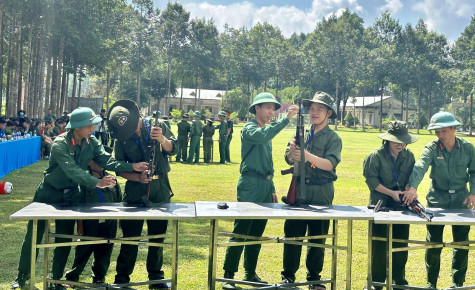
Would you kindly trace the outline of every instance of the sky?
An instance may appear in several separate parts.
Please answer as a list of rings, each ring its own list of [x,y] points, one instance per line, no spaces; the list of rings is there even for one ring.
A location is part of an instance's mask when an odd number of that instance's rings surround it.
[[[244,26],[250,28],[258,22],[267,22],[280,28],[284,36],[288,37],[294,33],[308,33],[314,30],[317,22],[333,13],[341,14],[346,8],[363,18],[365,27],[371,26],[376,18],[380,17],[382,12],[387,10],[403,27],[409,23],[414,27],[419,19],[423,19],[429,29],[445,35],[451,43],[458,38],[475,15],[475,0],[292,0],[183,0],[175,2],[181,3],[190,14],[191,18],[198,18],[213,19],[219,31],[223,32],[226,22],[229,26],[237,28]],[[170,0],[153,0],[156,7],[162,11]]]

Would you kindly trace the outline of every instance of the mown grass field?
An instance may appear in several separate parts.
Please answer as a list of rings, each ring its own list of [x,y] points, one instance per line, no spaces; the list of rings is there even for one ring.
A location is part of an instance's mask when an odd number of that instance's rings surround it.
[[[175,196],[172,202],[217,201],[236,201],[236,184],[239,176],[240,146],[239,134],[241,127],[236,125],[231,148],[231,164],[219,165],[218,146],[215,142],[214,163],[190,165],[172,162],[170,177]],[[26,222],[13,222],[8,219],[10,215],[30,203],[36,187],[42,179],[42,172],[48,164],[43,160],[10,174],[0,180],[13,182],[14,188],[13,194],[0,196],[0,289],[9,289],[11,283],[15,278],[20,249],[26,228]],[[338,179],[335,184],[336,190],[334,204],[344,204],[358,206],[367,205],[368,191],[362,175],[362,163],[365,156],[372,150],[381,145],[381,141],[377,136],[378,132],[374,130],[364,132],[341,128],[337,131],[343,141],[342,161],[337,168]],[[209,221],[204,221],[180,222],[178,278],[178,289],[206,289],[207,282]],[[367,222],[355,221],[353,239],[352,282],[352,289],[362,289],[365,283],[367,268]],[[276,283],[280,281],[280,272],[282,268],[282,244],[263,245],[258,266],[258,273],[264,280]],[[424,250],[410,252],[406,271],[408,281],[415,286],[425,286]],[[288,167],[283,159],[286,144],[294,133],[294,129],[288,128],[281,132],[273,141],[274,164],[276,172]],[[451,250],[445,248],[442,253],[442,264],[438,286],[442,288],[451,286],[450,272]],[[131,280],[143,280],[147,278],[145,263],[147,248],[140,246],[138,260]],[[269,220],[264,236],[283,237],[283,220]],[[346,254],[340,250],[339,256],[337,289],[345,289]],[[291,177],[276,174],[274,180],[278,198],[286,194]],[[436,137],[423,130],[418,142],[409,146],[418,159],[423,146]],[[469,266],[466,284],[475,284],[475,255],[472,251],[469,258]],[[412,226],[410,234],[411,239],[425,239],[426,230],[424,226]],[[115,246],[107,281],[112,284],[115,273],[115,260],[119,247]],[[419,199],[425,203],[425,195],[430,181],[427,174],[419,189]],[[339,244],[346,245],[346,222],[340,222]],[[301,267],[297,274],[297,280],[305,280],[305,247],[301,261]],[[165,275],[170,278],[170,251],[165,248]],[[217,275],[222,275],[222,266],[224,255],[224,248],[219,248]],[[323,278],[330,278],[330,251],[327,251],[326,263]],[[232,231],[232,222],[219,222],[220,231]],[[90,281],[90,267],[86,267],[81,280]],[[451,229],[447,226],[444,239],[451,241]],[[41,275],[43,257],[40,255],[37,275]],[[241,267],[236,277],[241,278],[244,272]],[[74,250],[66,267],[70,268]],[[470,234],[471,239],[475,239],[475,231]],[[465,137],[473,142],[473,138]],[[39,282],[36,287],[41,287]]]

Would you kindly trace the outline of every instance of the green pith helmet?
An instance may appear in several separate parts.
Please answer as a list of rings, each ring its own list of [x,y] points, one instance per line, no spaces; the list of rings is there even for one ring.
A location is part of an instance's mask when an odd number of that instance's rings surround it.
[[[116,102],[112,105],[109,111],[107,123],[111,136],[119,141],[124,141],[133,136],[137,128],[140,119],[138,107],[136,103],[130,100],[123,99]]]
[[[253,102],[249,108],[249,112],[253,114],[256,114],[255,105],[266,103],[274,103],[275,105],[275,110],[278,110],[281,106],[280,104],[272,94],[268,92],[264,92],[259,94],[254,98]]]
[[[195,116],[201,118],[201,114],[200,111],[196,111],[192,114]]]
[[[430,120],[430,124],[428,125],[427,130],[435,130],[437,129],[461,125],[461,123],[456,120],[453,114],[452,114],[448,112],[442,112],[442,111],[433,115]]]
[[[333,98],[328,94],[324,92],[316,92],[313,98],[309,100],[303,100],[303,105],[305,109],[309,109],[311,107],[312,103],[319,103],[324,105],[330,110],[332,110],[332,115],[328,118],[333,119],[337,118],[337,116]]]
[[[395,120],[397,121],[393,121],[389,122],[388,127],[388,131],[385,133],[379,134],[378,137],[384,140],[405,144],[410,144],[415,142],[418,140],[418,136],[409,133],[408,130],[406,122]]]
[[[69,121],[66,127],[68,129],[80,128],[85,126],[92,125],[93,125],[102,121],[102,117],[95,114],[93,110],[89,108],[85,107],[79,107],[72,112],[70,116]]]
[[[226,117],[226,112],[224,111],[220,111],[218,114],[218,116],[221,116]]]

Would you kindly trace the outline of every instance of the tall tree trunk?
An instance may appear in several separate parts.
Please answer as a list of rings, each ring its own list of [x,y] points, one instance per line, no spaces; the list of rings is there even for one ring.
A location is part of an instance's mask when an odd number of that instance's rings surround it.
[[[105,107],[108,113],[109,110],[109,103],[110,87],[110,71],[111,70],[107,69],[106,77],[107,79],[106,84],[107,82],[106,89],[106,105]],[[101,107],[104,108],[104,105]]]
[[[405,120],[407,124],[408,121],[409,105],[409,87],[406,92],[406,116]]]
[[[51,46],[51,40],[47,42],[47,47],[45,61],[46,70],[45,91],[44,97],[45,101],[43,114],[47,114],[47,110],[51,108],[53,112],[57,115],[57,112],[55,112],[54,108],[51,107],[50,96],[51,85],[52,85],[51,79],[53,68],[52,64],[51,51],[52,53]]]
[[[183,110],[183,87],[184,79],[184,75],[182,75],[181,87],[180,96],[180,110]]]
[[[3,13],[4,11],[3,1],[4,0],[0,1],[0,115],[4,115],[2,114],[3,102],[3,87],[4,67],[4,56],[3,58],[4,52],[4,45],[3,47],[4,40],[3,42],[4,36]]]
[[[136,81],[137,91],[136,98],[137,106],[138,104],[139,108],[141,108],[140,103],[140,99],[141,83],[141,73],[139,72],[137,72],[136,77]]]
[[[58,68],[56,83],[57,81],[57,87],[56,92],[57,96],[56,97],[57,107],[59,107],[61,112],[64,111],[64,107],[61,102],[61,98],[62,88],[61,82],[63,78],[63,74],[65,73],[63,67],[64,46],[64,37],[61,37],[60,41],[58,59],[57,70]]]
[[[418,91],[418,100],[417,117],[417,134],[419,134],[420,126],[420,121],[421,105],[421,85],[419,82]]]
[[[63,108],[67,108],[67,73],[65,69],[63,68],[62,72],[61,85],[61,107]]]
[[[196,75],[195,80],[195,93],[194,106],[193,111],[196,111],[197,109],[197,104],[198,88],[198,78]]]
[[[17,52],[16,62],[17,60],[16,67],[16,77],[17,85],[16,83],[17,95],[17,104],[16,109],[18,110],[23,109],[23,102],[22,87],[23,79],[22,75],[23,67],[22,62],[23,58],[22,47],[23,47],[22,42],[22,13],[20,12],[18,16],[18,22],[16,26],[17,30],[17,47],[16,54]]]
[[[50,106],[55,113],[57,117],[58,116],[62,115],[62,112],[60,112],[60,107],[59,109],[56,105],[56,98],[57,82],[58,66],[58,59],[57,55],[53,55],[52,68],[51,79],[50,100]]]
[[[73,83],[72,94],[71,103],[71,107],[76,107],[77,100],[76,99],[77,93],[76,95],[77,89],[77,77],[78,73],[77,72],[77,68],[74,68],[73,77]]]
[[[12,48],[13,44],[12,41],[11,41],[6,44],[8,45],[7,50],[8,59],[7,60],[7,69],[6,90],[5,94],[6,98],[5,113],[8,116],[12,116],[11,95],[11,82],[13,67],[13,61]],[[11,33],[9,30],[9,34],[11,35]],[[9,28],[11,31],[11,26]]]
[[[335,99],[336,108],[337,112],[336,111],[337,118],[335,119],[334,130],[336,131],[338,128],[338,124],[337,120],[338,118],[338,114],[340,110],[339,107],[340,107],[339,90],[339,80],[336,80],[336,84]],[[343,125],[343,117],[341,113],[341,122]]]
[[[384,88],[384,84],[382,81],[380,91],[381,91],[380,100],[380,115],[379,128],[379,132],[382,132],[382,126],[383,110],[383,102]]]

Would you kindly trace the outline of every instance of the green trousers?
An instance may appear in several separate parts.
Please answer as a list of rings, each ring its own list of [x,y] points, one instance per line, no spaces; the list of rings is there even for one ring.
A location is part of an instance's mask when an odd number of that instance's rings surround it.
[[[227,141],[226,137],[225,137],[221,139],[221,142],[219,142],[219,149],[220,159],[220,163],[225,163],[226,160],[225,155],[225,148],[227,143],[226,139]]]
[[[122,244],[120,250],[117,260],[115,282],[117,284],[130,282],[130,276],[132,273],[136,262],[138,250],[138,245],[132,245]],[[164,272],[162,271],[163,259],[163,247],[155,247],[149,246],[148,251],[146,265],[149,280],[156,280],[164,278]],[[123,237],[136,237],[141,235],[144,222],[144,220],[121,220],[120,223],[123,233]],[[166,233],[168,220],[147,220],[147,229],[148,235],[158,235]],[[150,239],[150,242],[157,243],[162,243],[164,239],[162,238],[158,238],[156,239]]]
[[[19,274],[22,274],[28,277],[30,276],[31,258],[32,245],[33,227],[33,221],[28,221],[27,227],[27,231],[24,238],[21,249],[19,262],[18,269]],[[44,234],[46,222],[45,220],[38,220],[37,227],[37,244],[41,243]],[[38,255],[40,249],[36,249],[36,258]]]
[[[387,247],[387,243],[384,241],[372,241],[372,281],[384,283],[386,279]],[[408,252],[406,251],[392,253],[392,273],[393,281],[398,285],[409,285],[405,277],[405,268],[408,257]],[[409,225],[399,224],[395,224],[393,227],[393,239],[403,239],[407,240],[409,237]],[[372,233],[373,237],[381,237],[386,238],[387,236],[388,226],[381,224],[373,224],[373,228]],[[399,243],[393,242],[393,248],[407,247],[408,243]]]
[[[212,137],[203,137],[203,145],[204,157],[204,161],[205,163],[209,163],[210,162],[212,158],[211,157],[212,151],[213,141]]]
[[[178,135],[177,142],[178,140],[178,148],[176,156],[176,161],[179,162],[180,160],[185,161],[186,161],[187,157],[188,141],[188,137],[185,135]]]
[[[69,255],[72,246],[55,246],[54,251],[52,269],[52,279],[58,280],[63,277],[64,271]],[[73,235],[75,227],[76,220],[55,220],[55,230],[56,234],[65,235]],[[72,241],[72,238],[67,238],[55,237],[55,244],[62,243],[68,243]]]
[[[286,220],[284,226],[285,238],[296,237],[304,237],[307,231],[309,236],[324,235],[328,234],[330,220]],[[295,274],[299,268],[302,246],[300,245],[296,245],[284,244],[283,263],[283,270],[281,274],[283,278],[288,278],[295,282]],[[311,247],[309,246],[307,250],[306,262],[307,272],[307,281],[315,281],[321,278],[320,274],[323,268],[324,260],[324,248]],[[312,243],[324,244],[326,239],[314,239],[308,241]]]
[[[238,202],[272,202],[272,180],[261,178],[241,175],[238,181],[237,190],[238,197],[237,195]],[[260,244],[256,245],[236,246],[229,246],[226,251],[223,269],[228,272],[237,272],[241,255],[244,249],[244,268],[246,273],[250,275],[255,273],[261,246]],[[233,233],[243,235],[261,237],[266,227],[267,220],[242,220],[236,219],[234,225]],[[247,239],[231,237],[229,242],[241,242]]]
[[[94,260],[92,266],[92,272],[93,282],[102,281],[103,282],[109,268],[111,255],[113,248],[113,244],[99,244],[95,245],[83,245],[75,247],[75,256],[72,269],[66,273],[66,280],[79,281],[79,278],[87,263],[91,255],[94,254]],[[84,220],[83,222],[84,236],[94,237],[115,238],[117,229],[117,220],[107,220],[104,222],[99,222],[99,220]]]
[[[191,136],[189,151],[189,155],[186,161],[189,163],[192,163],[194,158],[194,162],[197,163],[199,162],[200,148],[200,136],[196,135],[192,135],[194,136]]]
[[[434,189],[432,184],[427,195],[428,207],[436,207],[450,209],[462,209],[467,207],[462,203],[469,194],[466,188],[462,188],[454,193],[449,193],[446,191]],[[453,248],[452,269],[452,279],[454,284],[461,285],[464,283],[467,269],[468,259],[468,250]],[[436,287],[440,269],[440,260],[441,248],[436,249],[427,249],[425,255],[425,259],[427,275],[427,282]],[[444,225],[427,225],[427,235],[426,240],[430,242],[443,242],[443,235]],[[453,242],[468,241],[470,226],[453,225],[452,230]]]
[[[231,162],[230,159],[230,145],[232,138],[232,134],[229,134],[227,137],[225,149],[225,161],[227,162]]]

